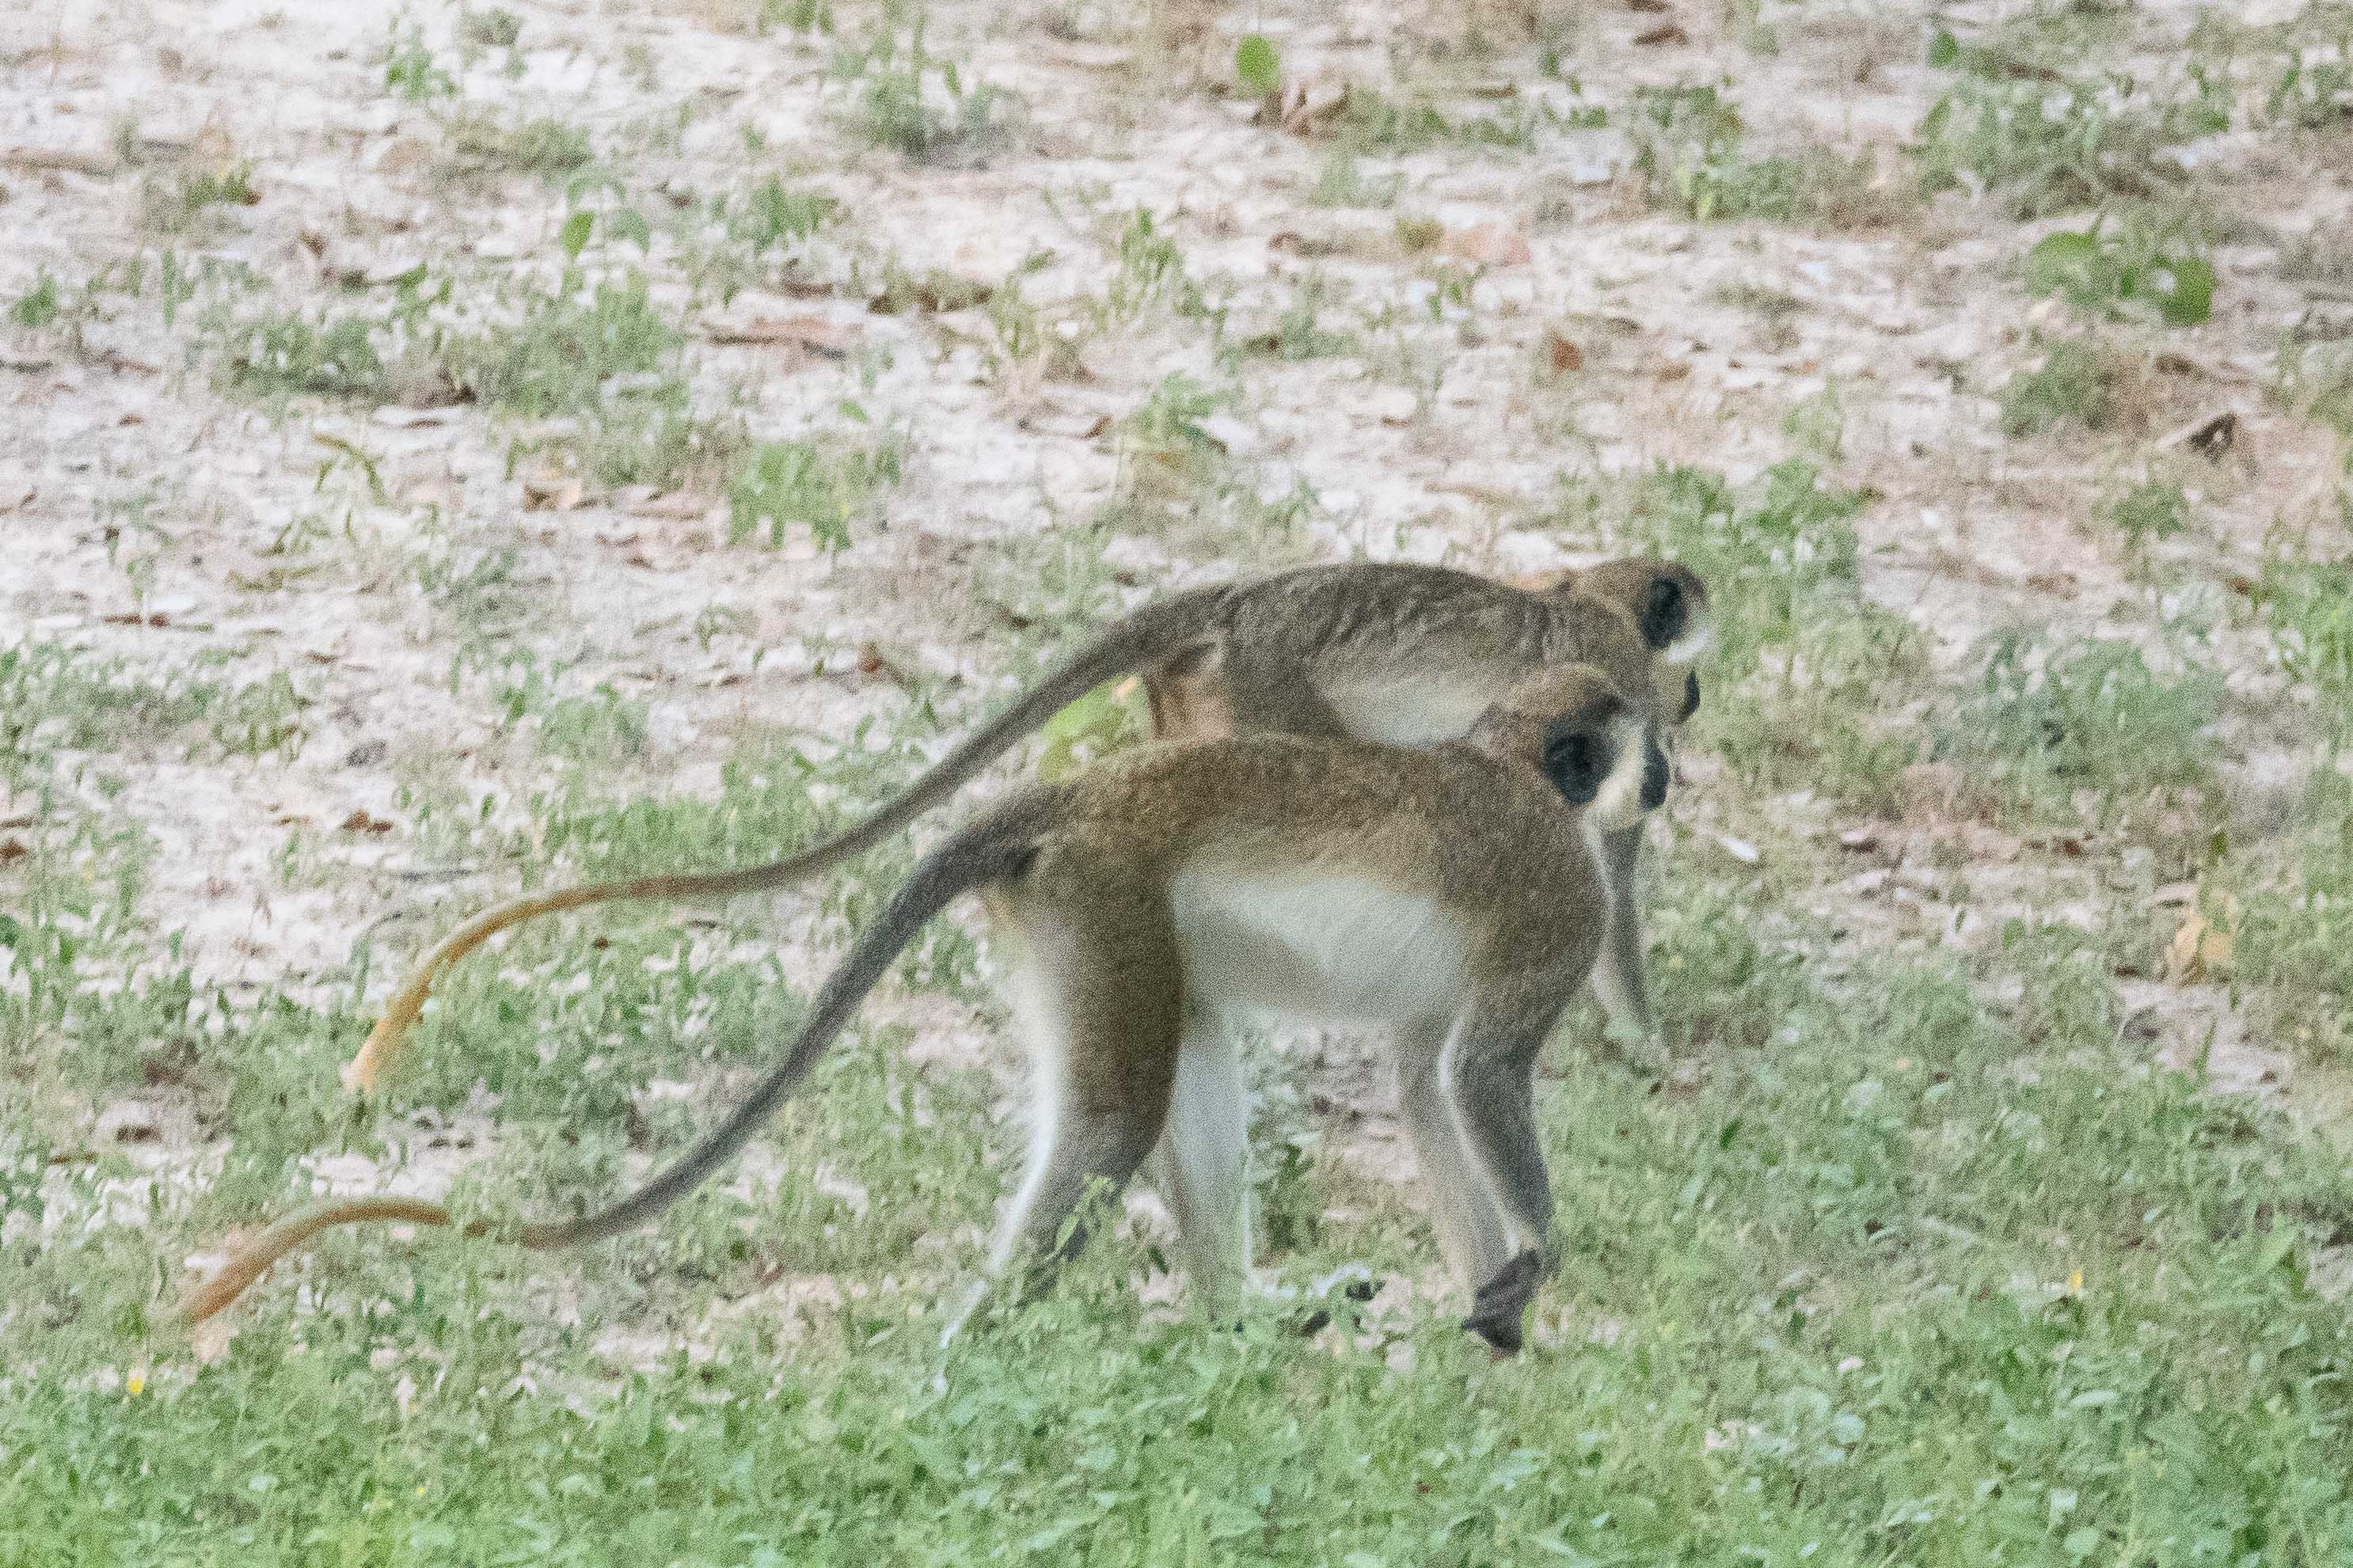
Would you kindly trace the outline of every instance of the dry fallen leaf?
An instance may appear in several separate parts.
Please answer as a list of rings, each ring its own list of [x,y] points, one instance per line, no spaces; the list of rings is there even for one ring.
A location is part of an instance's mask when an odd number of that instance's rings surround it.
[[[1636,46],[1651,47],[1689,45],[1690,37],[1679,25],[1670,22],[1649,29],[1636,36],[1633,41]]]
[[[2234,955],[2234,930],[2239,911],[2238,900],[2226,896],[2221,902],[2219,921],[2210,919],[2204,911],[2192,910],[2183,917],[2168,949],[2166,966],[2168,975],[2176,984],[2188,984],[2220,979],[2230,973]]]
[[[586,504],[586,495],[585,484],[577,477],[559,475],[525,476],[522,481],[525,511],[576,510]]]
[[[99,1114],[95,1129],[96,1140],[100,1142],[144,1142],[160,1139],[161,1132],[156,1115],[152,1106],[141,1100],[119,1100],[109,1106]]]
[[[373,817],[364,808],[355,808],[337,825],[341,832],[381,835],[391,831],[396,825],[390,820]]]
[[[1584,362],[1583,353],[1577,345],[1555,329],[1548,328],[1546,334],[1546,352],[1551,372],[1556,374],[1572,374],[1581,369]]]
[[[0,840],[0,865],[5,865],[26,858],[31,853],[28,847],[20,838],[11,837]]]
[[[1268,241],[1269,250],[1312,258],[1332,256],[1337,253],[1339,246],[1336,241],[1325,237],[1310,237],[1294,231],[1285,230],[1273,235]]]
[[[1072,439],[1091,439],[1103,433],[1111,425],[1110,415],[1098,410],[1068,405],[1046,398],[1022,413],[1017,421],[1020,428],[1037,434]]]
[[[1528,241],[1516,230],[1500,222],[1490,221],[1447,232],[1443,244],[1446,254],[1479,265],[1504,267],[1529,265],[1534,258]]]
[[[706,332],[711,342],[724,344],[778,344],[828,359],[842,360],[860,337],[856,328],[816,315],[806,314],[782,318],[757,316],[740,323],[713,323]]]
[[[1342,113],[1348,100],[1349,88],[1345,79],[1326,78],[1305,81],[1294,79],[1285,81],[1274,97],[1252,119],[1262,120],[1271,109],[1276,123],[1287,132],[1303,136],[1314,133]]]
[[[1123,46],[1071,40],[1057,42],[1047,47],[1048,57],[1058,62],[1087,69],[1115,69],[1133,63],[1135,51]]]

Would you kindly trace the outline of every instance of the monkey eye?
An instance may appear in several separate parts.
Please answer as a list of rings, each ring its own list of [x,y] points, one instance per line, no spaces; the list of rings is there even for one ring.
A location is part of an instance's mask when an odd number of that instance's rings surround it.
[[[1597,796],[1607,765],[1609,748],[1601,737],[1591,730],[1578,729],[1556,733],[1547,740],[1543,752],[1543,772],[1572,805],[1586,805]]]
[[[1646,597],[1641,626],[1646,643],[1655,650],[1670,647],[1682,633],[1685,618],[1681,586],[1670,578],[1661,577],[1652,582]]]

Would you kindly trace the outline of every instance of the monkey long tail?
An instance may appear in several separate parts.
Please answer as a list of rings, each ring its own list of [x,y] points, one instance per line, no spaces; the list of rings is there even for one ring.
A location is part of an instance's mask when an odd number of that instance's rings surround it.
[[[723,872],[654,876],[564,889],[505,902],[474,918],[431,950],[396,994],[341,1077],[347,1089],[364,1092],[382,1076],[406,1030],[418,1017],[436,981],[450,966],[502,930],[548,914],[609,901],[723,898],[790,886],[867,850],[945,798],[1002,751],[1091,689],[1164,656],[1212,626],[1230,590],[1214,586],[1183,592],[1148,604],[1086,645],[866,819],[809,848],[761,866]]]
[[[476,1220],[465,1226],[468,1237],[495,1235],[533,1251],[554,1249],[622,1235],[663,1211],[733,1157],[802,1081],[882,973],[927,921],[963,891],[1020,873],[1035,851],[1020,826],[1000,815],[960,832],[924,860],[823,984],[808,1018],[785,1058],[727,1119],[673,1163],[630,1194],[601,1211],[571,1221],[519,1223]],[[221,1311],[278,1259],[325,1229],[346,1224],[381,1220],[447,1226],[453,1218],[443,1205],[415,1198],[384,1196],[331,1200],[298,1211],[269,1226],[185,1299],[180,1315],[190,1327]]]

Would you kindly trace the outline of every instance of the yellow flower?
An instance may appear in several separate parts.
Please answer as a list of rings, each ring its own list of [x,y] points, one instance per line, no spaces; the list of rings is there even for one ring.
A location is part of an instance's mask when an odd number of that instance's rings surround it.
[[[2070,1296],[2081,1296],[2084,1284],[2084,1275],[2081,1268],[2072,1270],[2067,1282],[2066,1293]]]
[[[141,1395],[143,1392],[145,1384],[143,1375],[134,1371],[126,1380],[125,1387],[128,1394],[134,1397]]]

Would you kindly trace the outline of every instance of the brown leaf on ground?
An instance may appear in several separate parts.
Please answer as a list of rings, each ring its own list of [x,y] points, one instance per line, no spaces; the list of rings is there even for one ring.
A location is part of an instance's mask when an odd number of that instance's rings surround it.
[[[1583,368],[1585,355],[1577,344],[1564,335],[1556,329],[1547,329],[1545,342],[1546,360],[1552,374],[1556,375],[1572,374]]]
[[[1634,45],[1643,47],[1677,47],[1688,45],[1691,41],[1689,36],[1679,25],[1670,22],[1649,29],[1636,36],[1633,40]]]
[[[1447,255],[1478,265],[1499,267],[1525,266],[1533,262],[1533,253],[1528,242],[1517,230],[1501,222],[1490,221],[1448,231],[1442,246]]]
[[[577,477],[555,475],[526,476],[522,480],[525,511],[561,511],[577,510],[586,503],[586,487]]]
[[[833,360],[844,359],[860,336],[856,327],[830,321],[821,316],[807,314],[786,317],[755,316],[745,321],[715,323],[707,330],[707,336],[713,343],[741,345],[783,345],[807,353]]]
[[[374,817],[364,808],[355,808],[337,825],[340,831],[380,836],[392,830],[396,824],[390,820]]]
[[[2239,910],[2236,898],[2224,897],[2217,921],[2200,910],[2189,910],[2179,922],[2167,952],[2166,973],[2177,984],[2192,984],[2228,976],[2234,960],[2234,929]]]

